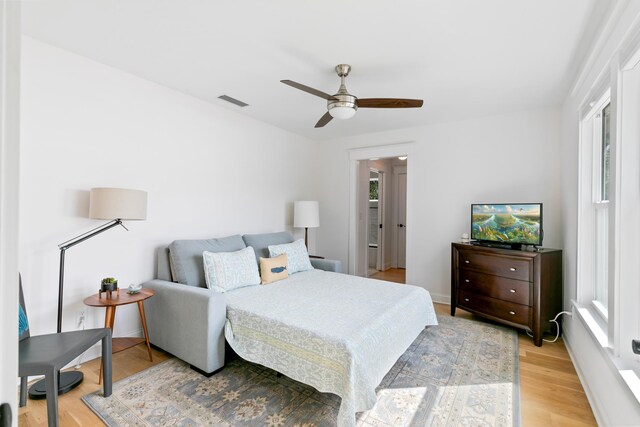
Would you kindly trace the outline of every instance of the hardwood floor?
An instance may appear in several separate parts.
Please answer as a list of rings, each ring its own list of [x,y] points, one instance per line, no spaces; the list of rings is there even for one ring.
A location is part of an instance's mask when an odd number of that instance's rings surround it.
[[[542,347],[535,347],[531,339],[524,333],[519,333],[520,392],[522,423],[522,427],[580,427],[597,425],[571,360],[561,339],[555,343],[544,343]],[[82,365],[85,381],[73,391],[59,397],[60,426],[95,426],[103,425],[100,420],[79,398],[102,387],[97,384],[100,359],[95,359]],[[113,355],[114,382],[161,362],[170,357],[165,353],[152,349],[154,362],[149,362],[146,348],[143,344]],[[27,406],[19,410],[18,422],[20,426],[46,426],[46,404],[44,400],[38,401],[28,400]],[[437,313],[441,315],[449,315],[449,305],[435,304]],[[458,309],[456,316],[483,321],[484,320]]]
[[[405,284],[406,280],[405,269],[396,268],[392,268],[384,271],[379,271],[369,276],[369,278],[379,280],[383,280],[398,283]]]

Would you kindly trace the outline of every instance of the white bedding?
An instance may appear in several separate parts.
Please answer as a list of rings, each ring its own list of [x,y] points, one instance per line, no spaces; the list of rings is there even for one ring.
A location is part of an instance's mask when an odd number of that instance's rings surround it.
[[[429,293],[422,288],[316,270],[295,274],[284,280],[267,285],[248,287],[227,292],[227,319],[225,334],[230,345],[242,358],[271,368],[291,378],[312,386],[322,392],[329,392],[339,395],[342,399],[338,417],[338,426],[355,426],[355,413],[372,408],[376,402],[375,388],[397,360],[402,355],[424,327],[438,324]]]

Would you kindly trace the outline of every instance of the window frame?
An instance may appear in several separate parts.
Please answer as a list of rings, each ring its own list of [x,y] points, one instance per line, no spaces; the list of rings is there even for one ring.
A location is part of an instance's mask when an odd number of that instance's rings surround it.
[[[582,192],[587,185],[589,190],[584,195],[586,199],[579,212],[579,239],[585,243],[585,249],[579,253],[578,264],[586,266],[579,268],[579,284],[578,295],[583,304],[588,305],[606,332],[608,328],[609,314],[609,300],[612,296],[610,282],[609,268],[611,255],[609,242],[610,238],[611,204],[609,200],[603,200],[603,183],[604,179],[603,170],[603,112],[605,108],[610,107],[612,102],[611,88],[604,88],[597,100],[590,103],[586,113],[580,121],[580,137],[581,153],[590,155],[590,161],[585,163],[581,158],[581,168],[579,185]],[[604,278],[599,277],[598,250],[606,243],[606,258],[604,262]],[[598,223],[604,211],[607,216],[606,224],[604,229],[598,228]],[[607,297],[604,301],[598,297],[604,291]],[[610,199],[612,189],[610,187],[608,194]],[[611,174],[611,157],[609,163]],[[611,175],[608,182],[611,186]],[[605,280],[604,285],[599,280]]]
[[[591,141],[593,153],[592,188],[593,199],[592,203],[593,215],[593,224],[592,231],[594,240],[593,255],[593,289],[590,303],[598,316],[607,324],[609,317],[609,310],[608,305],[610,289],[609,282],[609,266],[610,252],[609,243],[610,225],[611,169],[611,158],[609,157],[609,188],[605,190],[605,155],[604,145],[605,124],[604,120],[605,109],[609,109],[609,156],[611,152],[610,130],[611,126],[611,91],[607,90],[603,96],[594,105],[589,115],[585,120],[592,122],[592,137]],[[604,259],[599,259],[599,255],[604,245]],[[606,220],[600,225],[602,215],[606,216]],[[601,277],[601,270],[604,266],[604,277]],[[604,292],[605,298],[601,298]]]

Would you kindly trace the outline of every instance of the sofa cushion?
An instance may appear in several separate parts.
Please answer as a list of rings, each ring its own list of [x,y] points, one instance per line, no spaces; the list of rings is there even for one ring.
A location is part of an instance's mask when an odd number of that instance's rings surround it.
[[[261,280],[256,263],[254,262],[255,254],[252,247],[248,247],[234,252],[220,252],[216,253],[205,251],[203,254],[203,260],[206,282],[209,289],[222,293],[246,286],[259,285]]]
[[[268,246],[272,245],[276,245],[293,242],[293,238],[289,232],[276,232],[274,233],[267,233],[259,234],[243,235],[242,238],[247,246],[253,247],[256,255],[256,261],[258,265],[260,257],[270,258]]]
[[[169,247],[171,260],[174,268],[175,277],[173,279],[179,283],[191,286],[206,287],[206,283],[203,262],[203,252],[207,251],[215,253],[222,252],[234,252],[245,248],[246,246],[240,235],[228,236],[229,237],[201,240],[177,240],[171,243]]]
[[[289,274],[293,274],[304,271],[313,270],[313,266],[311,265],[308,253],[303,239],[300,239],[295,242],[277,245],[270,245],[268,248],[271,258],[276,257],[282,254],[286,254],[288,262],[287,266]]]

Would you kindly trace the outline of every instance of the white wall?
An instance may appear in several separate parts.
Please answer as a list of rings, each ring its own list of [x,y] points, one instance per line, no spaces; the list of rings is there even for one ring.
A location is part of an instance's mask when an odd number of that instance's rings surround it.
[[[115,276],[123,287],[154,278],[156,248],[180,238],[208,238],[237,234],[277,231],[292,227],[292,201],[313,199],[315,173],[309,172],[316,144],[301,137],[100,64],[29,38],[23,40],[22,106],[21,211],[20,223],[21,245],[20,264],[33,334],[55,332],[58,276],[58,244],[103,223],[88,219],[88,190],[93,187],[110,186],[148,190],[148,221],[125,223],[131,231],[115,228],[68,250],[67,257],[63,330],[76,329],[76,316],[84,298],[97,291],[101,277]],[[133,305],[117,309],[115,335],[137,334],[140,330],[137,308]],[[104,325],[104,310],[88,308],[88,327]]]
[[[559,110],[555,107],[460,122],[434,125],[332,140],[319,145],[320,154],[318,158],[323,167],[323,180],[317,184],[323,222],[318,234],[318,253],[327,257],[340,259],[346,266],[348,261],[349,211],[349,149],[415,141],[416,147],[409,160],[416,184],[407,196],[413,199],[415,224],[408,224],[409,233],[413,233],[412,246],[407,248],[407,281],[428,289],[436,301],[450,302],[450,242],[459,240],[461,233],[470,231],[470,204],[486,202],[544,202],[544,246],[559,248],[561,241],[560,161],[558,151],[560,132]]]
[[[578,110],[591,92],[601,73],[608,71],[608,63],[640,16],[640,2],[630,2],[620,1],[614,3],[612,9],[608,11],[610,17],[591,47],[591,52],[578,74],[575,86],[565,101],[562,110],[562,134],[560,150],[562,158],[562,198],[564,262],[564,296],[566,309],[570,308],[570,301],[577,298],[578,191],[579,115]],[[563,324],[565,342],[569,348],[597,419],[601,425],[622,426],[640,425],[640,405],[629,389],[622,380],[611,360],[608,349],[603,349],[592,336],[583,322],[575,315],[571,318],[565,319]]]
[[[16,387],[18,364],[18,275],[17,266],[18,262],[19,180],[19,153],[20,143],[19,139],[20,63],[20,2],[1,2],[0,7],[0,404],[8,404],[12,413],[12,421],[10,425],[3,419],[2,425],[17,426],[18,406]]]

